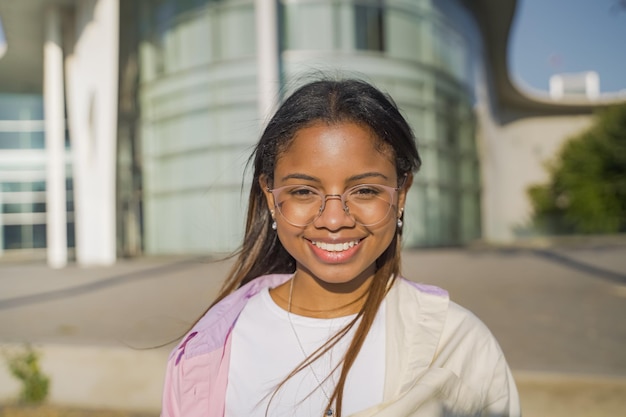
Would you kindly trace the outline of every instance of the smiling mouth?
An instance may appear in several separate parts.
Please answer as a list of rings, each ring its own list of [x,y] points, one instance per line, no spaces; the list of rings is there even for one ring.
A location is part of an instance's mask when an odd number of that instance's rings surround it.
[[[360,243],[360,240],[351,241],[342,243],[331,243],[312,241],[310,242],[318,248],[330,252],[341,252],[347,250],[356,246]]]

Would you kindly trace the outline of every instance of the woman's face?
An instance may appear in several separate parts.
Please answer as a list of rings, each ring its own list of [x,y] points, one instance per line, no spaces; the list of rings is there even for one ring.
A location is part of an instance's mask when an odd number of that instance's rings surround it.
[[[298,276],[305,275],[328,284],[348,283],[357,278],[364,281],[374,275],[376,260],[390,244],[396,233],[397,221],[405,202],[406,192],[412,181],[409,177],[400,191],[393,194],[391,209],[381,221],[372,226],[362,226],[353,217],[345,212],[339,198],[328,198],[324,210],[318,218],[306,226],[295,226],[287,221],[275,206],[273,194],[265,190],[269,210],[273,210],[279,238],[284,247],[295,258]],[[298,131],[287,149],[279,155],[275,165],[273,188],[294,185],[303,185],[315,188],[325,195],[340,195],[349,188],[361,184],[376,184],[397,188],[398,180],[391,150],[380,146],[379,141],[369,129],[354,123],[349,122],[332,125],[317,123]],[[263,190],[267,188],[266,177],[260,179]]]

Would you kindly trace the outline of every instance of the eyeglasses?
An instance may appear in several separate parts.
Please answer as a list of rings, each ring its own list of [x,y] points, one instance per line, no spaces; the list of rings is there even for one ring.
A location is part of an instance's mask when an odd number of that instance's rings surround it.
[[[402,186],[396,188],[378,184],[361,184],[348,189],[342,194],[335,194],[325,195],[315,188],[304,185],[290,185],[268,190],[273,196],[276,209],[290,225],[301,227],[307,226],[319,218],[325,209],[327,200],[332,199],[339,199],[346,215],[350,216],[358,223],[364,226],[372,226],[385,219],[394,205],[396,193]]]

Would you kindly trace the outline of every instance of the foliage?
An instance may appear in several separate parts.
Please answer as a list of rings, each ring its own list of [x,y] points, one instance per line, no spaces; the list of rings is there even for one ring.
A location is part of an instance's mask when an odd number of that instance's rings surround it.
[[[550,178],[547,184],[531,186],[528,191],[533,208],[533,221],[536,228],[543,232],[554,234],[579,233],[584,234],[621,233],[626,232],[626,104],[608,108],[597,114],[595,122],[591,128],[566,142],[555,161],[548,165]]]
[[[20,403],[34,405],[43,403],[47,398],[49,390],[49,379],[42,371],[39,362],[39,353],[34,350],[31,346],[26,346],[22,351],[15,353],[4,353],[10,373],[21,382],[22,386],[19,396]]]

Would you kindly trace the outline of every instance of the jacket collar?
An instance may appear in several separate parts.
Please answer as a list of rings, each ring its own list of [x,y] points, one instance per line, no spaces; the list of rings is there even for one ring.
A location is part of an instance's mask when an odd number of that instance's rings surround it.
[[[445,322],[449,301],[448,294],[445,290],[432,286],[418,284],[399,278],[394,284],[387,295],[386,328],[387,337],[386,346],[386,370],[384,396],[385,400],[389,400],[409,390],[418,378],[415,377],[427,370],[435,355]]]

